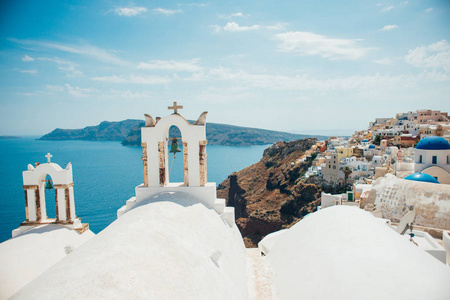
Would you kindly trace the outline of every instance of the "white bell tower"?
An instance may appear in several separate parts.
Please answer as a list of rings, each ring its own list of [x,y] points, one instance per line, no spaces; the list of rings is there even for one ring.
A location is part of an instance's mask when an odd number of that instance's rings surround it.
[[[23,171],[23,187],[25,191],[25,203],[26,219],[18,229],[13,230],[12,236],[14,237],[36,226],[47,224],[53,224],[62,225],[68,228],[77,230],[80,234],[90,228],[88,224],[82,224],[80,219],[76,217],[74,195],[72,165],[70,162],[64,170],[57,164],[51,162],[52,154],[46,153],[47,163],[36,163],[36,166],[28,165],[27,171]],[[47,174],[51,178],[55,192],[56,218],[48,218],[47,213],[45,195],[46,178]]]
[[[157,202],[157,195],[164,192],[181,192],[195,197],[206,206],[216,211],[230,225],[234,224],[234,207],[225,207],[225,199],[216,199],[216,184],[207,181],[206,127],[206,118],[207,112],[203,112],[195,123],[191,124],[182,116],[177,112],[184,107],[175,103],[167,108],[175,111],[171,114],[162,118],[157,117],[156,121],[148,114],[145,115],[145,127],[141,127],[141,144],[143,151],[143,165],[144,183],[136,187],[136,196],[127,201],[127,205],[118,210],[118,218],[137,204],[145,200],[153,199]],[[172,126],[176,126],[181,132],[181,140],[183,148],[183,158],[184,182],[169,182],[169,161],[168,157],[169,135],[169,130]]]
[[[156,122],[152,122],[153,119],[147,115],[146,127],[141,128],[141,145],[143,149],[144,175],[144,186],[149,187],[155,187],[166,186],[169,184],[168,151],[169,131],[170,127],[175,126],[180,130],[183,149],[184,186],[198,187],[203,186],[207,183],[206,160],[206,134],[204,121],[198,121],[194,124],[190,124],[187,120],[178,113],[178,109],[184,108],[175,102],[174,105],[169,107],[169,109],[174,109],[174,113],[161,119]],[[202,116],[205,120],[207,112],[203,112]]]

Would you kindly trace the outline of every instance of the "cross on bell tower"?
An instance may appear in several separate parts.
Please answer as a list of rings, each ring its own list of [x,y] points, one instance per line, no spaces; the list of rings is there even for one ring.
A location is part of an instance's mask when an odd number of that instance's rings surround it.
[[[177,110],[179,109],[183,109],[183,106],[179,105],[181,106],[177,106],[177,101],[174,101],[173,106],[169,106],[168,108],[169,110],[173,109],[174,110],[174,114],[178,114]]]
[[[51,159],[52,155],[50,153],[46,153],[48,154],[44,156],[47,158],[47,162],[50,163],[51,163]]]

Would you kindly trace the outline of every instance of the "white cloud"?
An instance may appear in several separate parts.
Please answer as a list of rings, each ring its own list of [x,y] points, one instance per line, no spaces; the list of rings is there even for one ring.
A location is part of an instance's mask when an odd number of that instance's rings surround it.
[[[58,57],[50,58],[44,57],[40,57],[42,58],[38,58],[38,60],[43,61],[47,61],[55,63],[58,65],[58,69],[64,72],[69,76],[79,76],[83,74],[80,70],[77,69],[78,65],[72,62],[65,60],[62,59]]]
[[[393,64],[391,60],[387,58],[382,58],[384,59],[374,60],[373,62],[378,64],[391,65]]]
[[[398,26],[394,24],[392,25],[386,25],[382,28],[379,30],[384,31],[389,31],[395,29],[399,28],[398,27]]]
[[[197,72],[203,69],[197,64],[200,59],[193,59],[186,61],[176,61],[172,60],[168,61],[159,60],[155,60],[147,62],[143,62],[139,63],[138,67],[139,69],[156,70],[165,70],[178,71]]]
[[[18,44],[25,45],[31,45],[40,47],[45,48],[52,49],[68,53],[71,53],[86,56],[96,60],[104,62],[122,66],[130,64],[115,55],[104,49],[94,46],[86,44],[87,45],[75,45],[65,44],[54,42],[43,42],[31,40],[22,40],[11,38],[7,39]]]
[[[121,16],[125,16],[129,17],[134,16],[147,12],[147,8],[143,7],[119,7],[114,10],[114,12],[115,14]]]
[[[266,26],[267,29],[272,30],[285,30],[287,23],[278,23],[278,24]]]
[[[200,3],[191,3],[187,5],[191,6],[204,7],[205,7],[209,5],[210,4]]]
[[[182,10],[178,9],[179,10],[172,10],[160,8],[156,8],[156,9],[151,10],[156,13],[167,15],[172,15],[178,13],[182,13]]]
[[[66,91],[71,95],[75,97],[85,97],[89,95],[85,93],[89,93],[94,91],[93,89],[89,88],[72,87],[70,84],[65,84]]]
[[[168,77],[152,76],[138,76],[133,74],[130,74],[128,78],[116,76],[117,75],[107,76],[93,77],[92,79],[96,81],[106,82],[111,83],[123,83],[146,84],[164,84],[168,83],[172,81],[172,79]]]
[[[402,74],[395,76],[375,74],[376,75],[359,75],[326,79],[321,79],[313,78],[307,75],[297,76],[293,76],[266,74],[252,74],[242,70],[234,71],[227,68],[220,67],[210,70],[209,75],[215,80],[221,80],[232,81],[235,87],[241,86],[247,88],[255,87],[263,89],[284,90],[356,90],[380,89],[406,87],[414,87],[417,83],[425,80],[434,81],[450,81],[450,76],[441,73],[425,72],[418,75]]]
[[[152,94],[151,92],[147,91],[138,92],[134,91],[126,90],[117,90],[111,89],[109,93],[105,93],[100,97],[105,98],[112,98],[116,97],[130,99],[148,98],[153,95]]]
[[[228,15],[225,14],[221,14],[220,13],[219,18],[225,19],[240,18],[246,18],[252,16],[249,14],[244,14],[241,12],[237,12],[237,13],[228,14]]]
[[[47,94],[51,94],[66,93],[75,97],[86,97],[92,95],[92,93],[96,91],[92,88],[88,88],[74,87],[67,83],[62,86],[56,85],[46,85],[46,88]]]
[[[30,69],[26,70],[19,70],[20,72],[30,74],[34,74],[38,73],[38,70],[34,69]]]
[[[117,75],[113,75],[111,76],[107,76],[93,77],[92,79],[96,81],[106,82],[111,83],[124,83],[128,82],[128,80],[122,77],[116,76]]]
[[[427,13],[431,13],[433,10],[433,8],[428,8],[424,11]]]
[[[204,73],[200,72],[196,73],[194,73],[189,77],[182,78],[185,79],[183,80],[196,82],[200,81],[205,80],[208,78]]]
[[[25,55],[22,57],[22,61],[26,62],[33,61],[34,61],[34,58],[31,57],[27,55]]]
[[[259,25],[247,26],[241,26],[235,22],[228,22],[223,28],[224,31],[237,32],[241,32],[245,31],[256,30],[260,28],[260,26]]]
[[[390,5],[392,6],[387,6],[382,9],[382,12],[386,12],[391,10],[394,9],[394,6]]]
[[[436,43],[425,46],[421,46],[414,49],[410,49],[405,57],[406,62],[416,67],[428,69],[432,69],[437,70],[442,69],[449,73],[450,73],[450,45],[445,39]]]
[[[141,84],[164,84],[168,83],[172,81],[172,79],[168,77],[152,76],[138,76],[131,74],[129,80],[130,83]]]
[[[345,59],[349,60],[358,59],[364,56],[369,49],[360,47],[356,43],[361,40],[331,38],[321,35],[309,32],[288,32],[275,35],[281,42],[278,49],[283,52],[291,52],[303,55],[318,55],[332,60],[341,59]]]
[[[65,90],[63,86],[53,85],[46,85],[46,90],[52,93],[56,93],[63,92]]]

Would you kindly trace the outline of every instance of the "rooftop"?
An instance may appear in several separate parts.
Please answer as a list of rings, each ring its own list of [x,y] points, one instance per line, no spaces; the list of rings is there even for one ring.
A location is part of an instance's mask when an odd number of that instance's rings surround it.
[[[422,182],[435,183],[439,184],[439,181],[438,181],[432,176],[428,174],[424,173],[414,173],[409,175],[404,178],[405,180],[418,181]]]
[[[450,149],[450,145],[448,141],[441,137],[435,136],[430,136],[424,138],[420,141],[416,147],[416,149],[427,150],[446,150]]]

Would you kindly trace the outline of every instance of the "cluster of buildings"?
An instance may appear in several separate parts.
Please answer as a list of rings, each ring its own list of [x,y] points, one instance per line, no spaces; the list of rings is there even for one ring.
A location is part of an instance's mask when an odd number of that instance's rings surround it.
[[[411,241],[441,261],[445,261],[445,252],[442,246],[446,238],[446,231],[450,230],[450,125],[448,114],[439,111],[419,110],[415,112],[397,114],[395,118],[380,118],[370,123],[367,130],[357,131],[349,138],[333,137],[319,145],[320,152],[306,176],[319,176],[324,183],[343,188],[340,194],[332,194],[322,193],[320,210],[328,207],[343,205],[355,206],[369,212],[391,224],[393,228],[402,231],[405,224],[409,224]]]
[[[332,137],[319,145],[320,152],[305,176],[318,176],[331,185],[342,186],[349,184],[355,184],[366,183],[390,173],[398,177],[403,178],[413,173],[427,173],[441,183],[450,184],[450,165],[447,145],[450,140],[450,120],[447,113],[429,110],[418,110],[418,111],[397,114],[394,118],[377,118],[374,122],[370,122],[368,130],[356,131],[350,138],[338,137]]]

